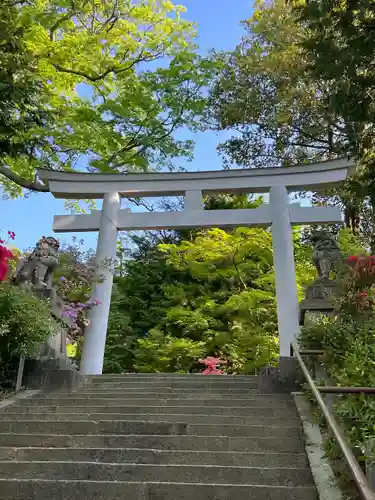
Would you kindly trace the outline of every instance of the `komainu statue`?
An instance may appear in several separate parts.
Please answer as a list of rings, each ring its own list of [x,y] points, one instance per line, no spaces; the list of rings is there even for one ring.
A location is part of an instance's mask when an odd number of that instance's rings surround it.
[[[304,325],[306,321],[314,320],[317,314],[329,315],[334,313],[336,306],[335,298],[338,289],[337,276],[341,260],[339,247],[336,241],[328,232],[322,231],[318,231],[311,236],[310,240],[313,246],[312,260],[316,267],[318,277],[306,288],[305,299],[300,302],[300,312],[299,319],[300,325]],[[332,270],[335,275],[331,277]]]
[[[47,237],[43,236],[37,243],[35,248],[28,258],[20,264],[20,266],[16,273],[14,280],[15,284],[29,283],[35,288],[42,289],[42,288],[51,290],[53,273],[59,263],[59,257],[58,253],[60,245],[59,241],[52,237]]]
[[[318,279],[323,280],[329,280],[331,271],[337,269],[340,263],[340,250],[337,243],[331,235],[324,231],[319,231],[312,235],[311,240],[314,248],[312,258],[317,270]]]

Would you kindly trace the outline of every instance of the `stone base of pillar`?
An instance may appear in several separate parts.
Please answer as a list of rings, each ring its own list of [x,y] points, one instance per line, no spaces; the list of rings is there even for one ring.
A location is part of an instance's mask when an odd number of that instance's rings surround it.
[[[74,366],[70,366],[61,359],[51,359],[45,360],[27,359],[25,362],[25,368],[23,380],[23,386],[28,389],[40,389],[47,392],[54,390],[61,389],[73,390],[79,388],[87,382],[87,377],[82,376]]]
[[[277,393],[282,394],[289,393],[300,390],[304,382],[304,378],[297,361],[294,357],[280,357],[278,366],[276,367],[268,366],[262,369],[259,379],[258,389],[260,393],[267,394]]]

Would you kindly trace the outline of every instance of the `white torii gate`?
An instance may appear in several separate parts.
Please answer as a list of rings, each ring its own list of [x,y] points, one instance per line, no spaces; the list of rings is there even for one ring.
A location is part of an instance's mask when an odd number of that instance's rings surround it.
[[[267,227],[271,225],[273,245],[278,324],[281,357],[290,357],[290,344],[299,333],[297,288],[292,233],[292,225],[341,223],[342,217],[339,207],[302,207],[288,202],[288,192],[317,190],[336,186],[343,182],[355,164],[354,160],[339,159],[320,163],[284,168],[246,169],[239,170],[172,173],[111,174],[75,173],[38,169],[38,178],[45,183],[56,198],[75,199],[103,199],[102,211],[94,211],[89,215],[59,215],[54,217],[53,230],[58,233],[99,231],[96,258],[97,267],[109,259],[113,261],[116,257],[117,230],[137,230],[199,228],[246,226]],[[113,279],[113,272],[105,267],[102,272],[104,280],[94,286],[92,297],[101,303],[90,311],[90,326],[86,329],[80,371],[84,374],[101,374],[102,370]],[[204,210],[202,194],[225,193],[270,193],[270,202],[254,209]],[[184,210],[179,212],[132,213],[129,209],[120,209],[120,197],[152,197],[185,196]]]

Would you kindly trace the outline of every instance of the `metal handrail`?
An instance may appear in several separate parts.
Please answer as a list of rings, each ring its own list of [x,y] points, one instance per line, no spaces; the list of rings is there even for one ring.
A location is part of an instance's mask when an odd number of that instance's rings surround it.
[[[335,418],[330,412],[324,402],[321,395],[310,374],[301,356],[296,343],[292,343],[292,347],[293,353],[299,364],[309,386],[325,418],[327,423],[330,428],[340,447],[357,487],[362,500],[375,500],[375,494],[368,483],[367,479],[350,447],[345,439],[344,435],[338,423]]]
[[[316,387],[319,391],[323,393],[340,394],[375,394],[375,388],[373,387],[349,387],[327,386],[316,386]]]

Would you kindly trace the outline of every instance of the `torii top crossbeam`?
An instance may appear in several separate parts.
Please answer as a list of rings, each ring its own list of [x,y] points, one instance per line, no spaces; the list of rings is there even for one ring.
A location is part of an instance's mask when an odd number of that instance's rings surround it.
[[[314,190],[335,186],[343,182],[347,175],[349,169],[355,165],[354,160],[339,159],[331,161],[299,166],[256,169],[244,169],[212,171],[158,173],[103,174],[95,173],[73,173],[61,171],[37,170],[38,178],[49,186],[51,192],[56,198],[75,199],[95,199],[102,198],[106,192],[117,192],[124,197],[139,197],[175,196],[184,195],[185,191],[199,190],[205,193],[211,193],[220,192],[224,193],[249,192],[257,193],[268,192],[273,186],[285,186],[289,191]]]

